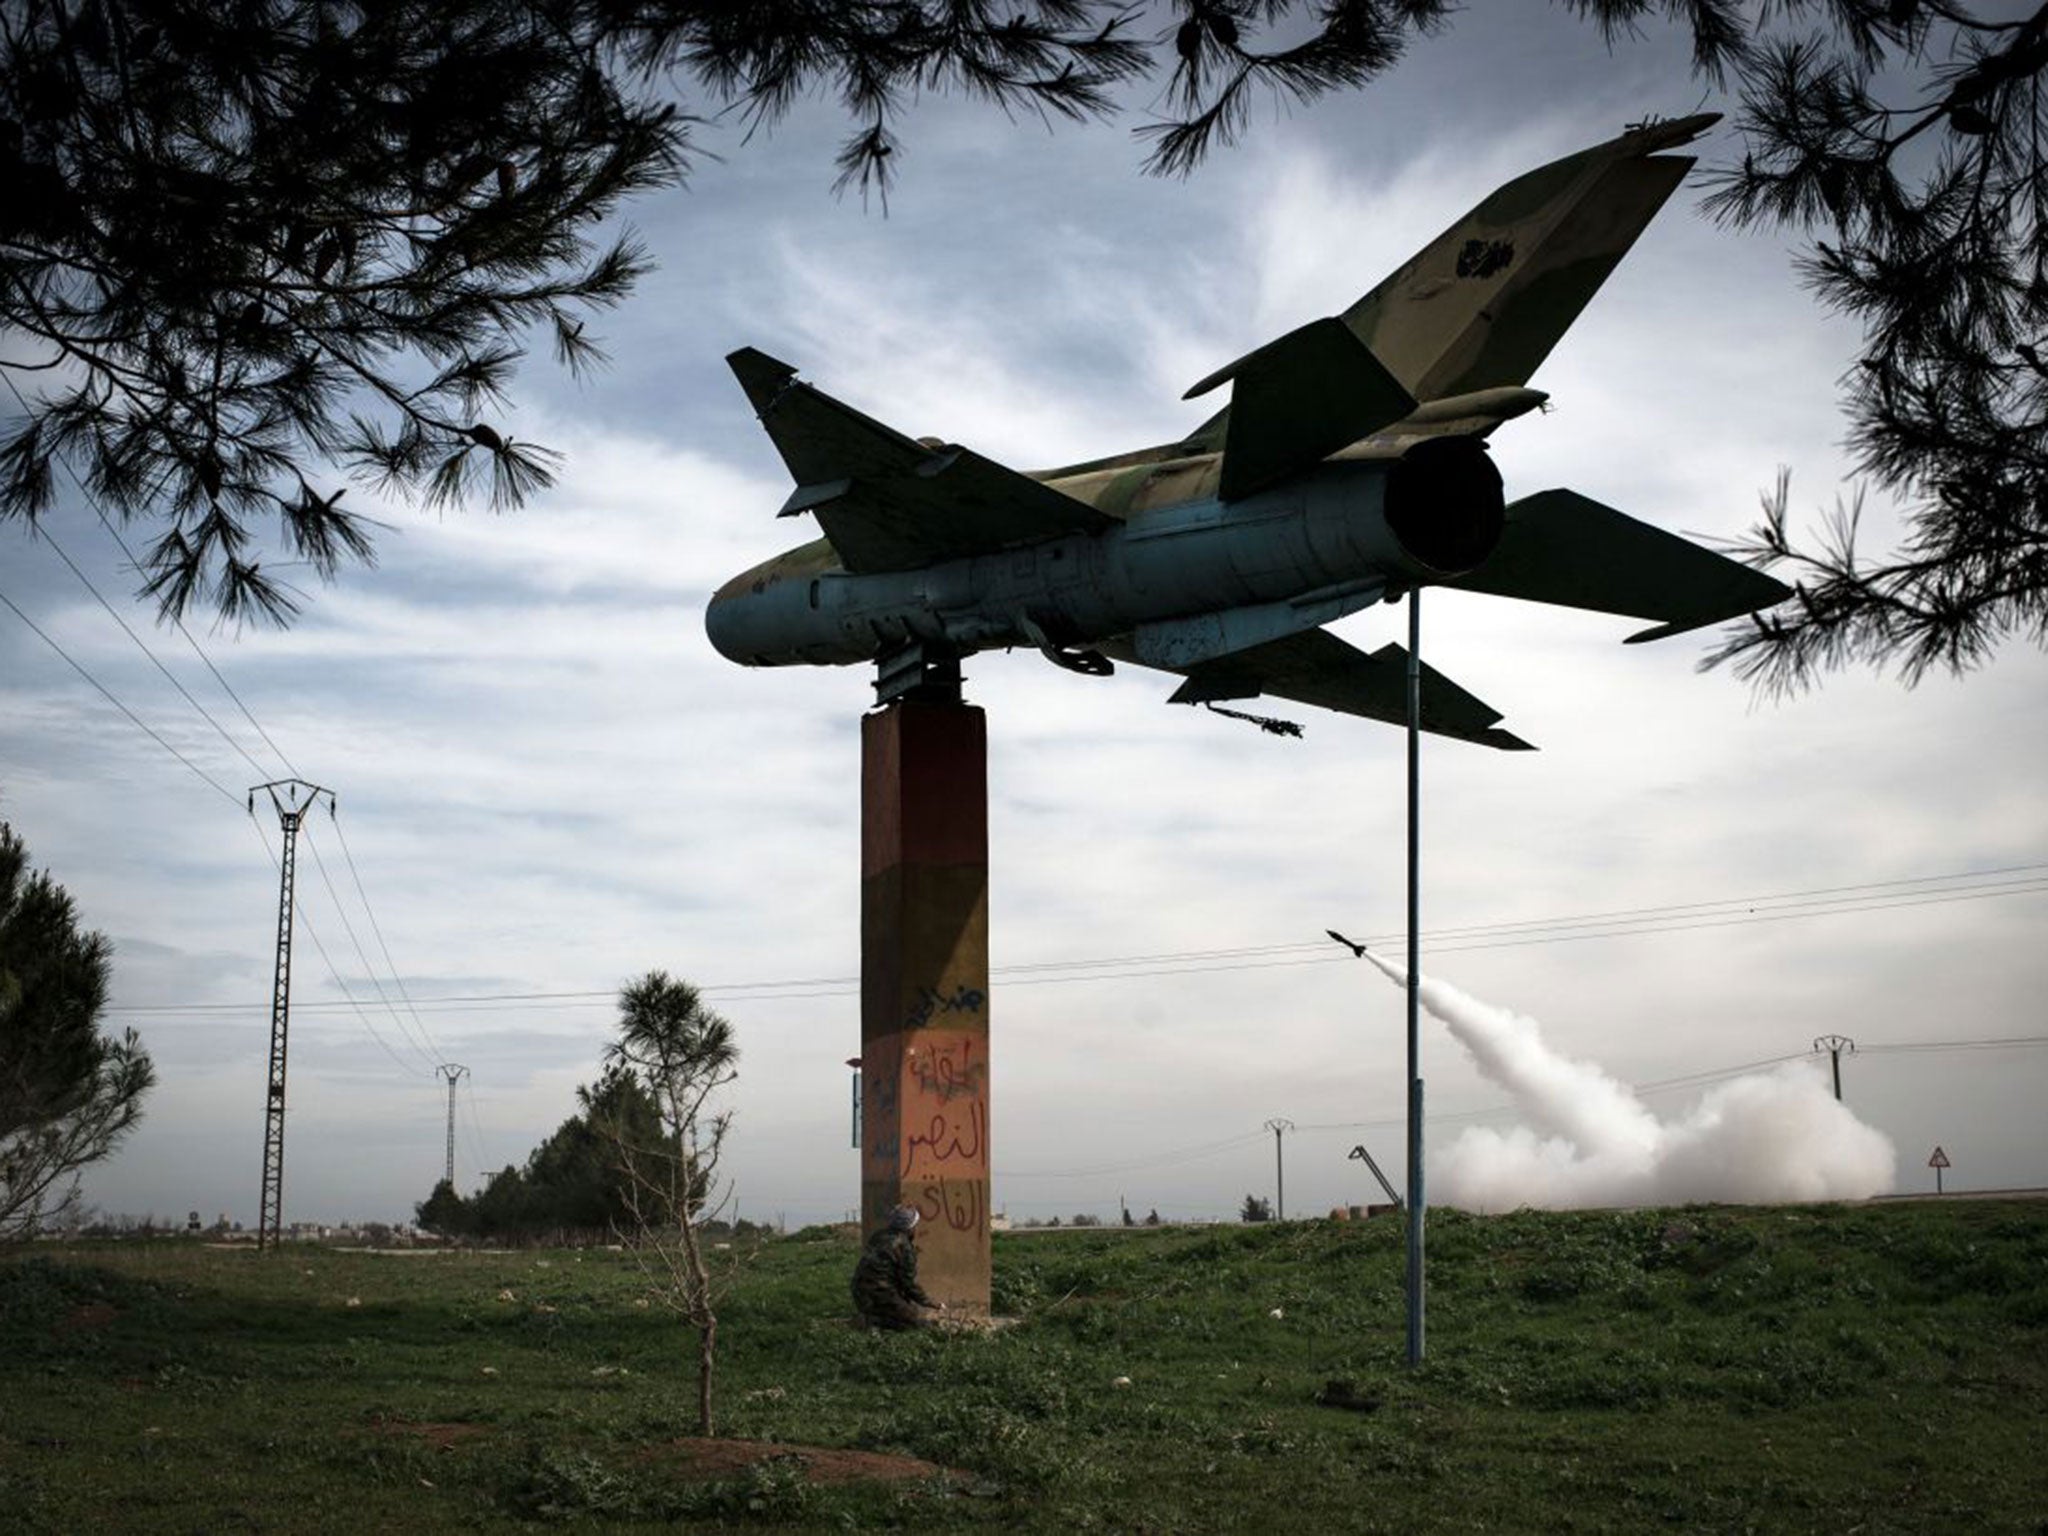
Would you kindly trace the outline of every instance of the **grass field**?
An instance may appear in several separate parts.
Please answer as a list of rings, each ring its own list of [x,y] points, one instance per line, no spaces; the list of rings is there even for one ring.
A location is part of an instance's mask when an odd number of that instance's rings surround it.
[[[917,1456],[961,1475],[821,1485],[818,1466],[787,1458],[708,1477],[678,1440],[690,1425],[689,1341],[638,1295],[628,1262],[603,1250],[383,1255],[298,1246],[270,1256],[179,1241],[50,1246],[0,1256],[0,1528],[54,1532],[417,1531],[522,1524],[682,1528],[1133,1530],[2048,1532],[2048,1203],[1955,1201],[1873,1206],[1431,1217],[1430,1360],[1405,1371],[1396,1221],[998,1236],[997,1307],[1024,1321],[992,1336],[876,1336],[844,1322],[852,1239],[821,1231],[768,1242],[723,1311],[719,1431],[733,1437]]]

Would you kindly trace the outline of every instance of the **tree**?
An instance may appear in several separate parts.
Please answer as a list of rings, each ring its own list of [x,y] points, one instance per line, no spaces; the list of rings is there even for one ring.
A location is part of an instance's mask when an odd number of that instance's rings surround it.
[[[429,1198],[415,1207],[415,1221],[421,1228],[444,1237],[459,1237],[467,1234],[473,1226],[470,1210],[449,1180],[443,1179],[436,1184]]]
[[[677,1148],[676,1140],[663,1131],[654,1099],[633,1073],[616,1064],[606,1064],[595,1084],[577,1087],[578,1111],[568,1118],[517,1167],[504,1168],[467,1202],[444,1180],[438,1182],[429,1198],[415,1207],[419,1224],[445,1235],[532,1239],[567,1233],[609,1234],[630,1216],[630,1191],[616,1151],[621,1140],[656,1150]]]
[[[25,846],[9,825],[0,822],[0,1239],[25,1238],[78,1201],[77,1171],[110,1155],[140,1119],[143,1097],[154,1082],[153,1066],[132,1029],[117,1040],[101,1034],[97,1023],[106,998],[112,948],[102,934],[80,931],[73,900],[46,872],[29,873]]]
[[[525,1236],[531,1228],[533,1203],[520,1168],[508,1164],[491,1178],[468,1202],[472,1230],[477,1236],[488,1238]]]
[[[1796,601],[1730,629],[1709,659],[1778,692],[1798,688],[1851,661],[1896,665],[1909,684],[1937,666],[1960,674],[2012,636],[2048,645],[2048,365],[2037,350],[2048,321],[2048,207],[2042,196],[2048,6],[2023,21],[1983,22],[1961,5],[1860,6],[1831,46],[1793,38],[1745,59],[1742,125],[1753,146],[1740,167],[1721,172],[1709,207],[1732,224],[1788,225],[1814,236],[1800,267],[1807,286],[1828,305],[1864,321],[1863,352],[1844,389],[1852,448],[1863,476],[1907,504],[1907,533],[1898,551],[1871,561],[1859,547],[1860,486],[1824,520],[1815,544],[1803,545],[1790,529],[1788,479],[1782,475],[1741,552],[1760,566],[1781,566],[1796,583]],[[1917,99],[1899,106],[1882,74],[1902,66],[1918,73]]]
[[[1248,1194],[1245,1198],[1240,1211],[1240,1220],[1245,1223],[1262,1223],[1273,1220],[1273,1212],[1271,1202],[1263,1198]]]
[[[2048,5],[2012,19],[1967,0],[1560,0],[1615,40],[1657,12],[1691,31],[1695,73],[1739,86],[1742,160],[1711,172],[1710,214],[1737,226],[1781,227],[1810,242],[1799,264],[1804,282],[1823,303],[1864,321],[1863,348],[1843,387],[1850,445],[1862,480],[1903,502],[1908,526],[1900,549],[1872,561],[1859,546],[1860,484],[1805,543],[1790,527],[1788,481],[1782,476],[1737,554],[1793,579],[1796,597],[1773,612],[1731,625],[1702,665],[1727,665],[1769,691],[1798,689],[1851,662],[1896,666],[1909,684],[1937,666],[1962,673],[2010,636],[2048,645],[2048,362],[2039,350],[2048,311],[2048,200],[2042,197],[2048,122]],[[1169,98],[1178,116],[1154,127],[1153,170],[1183,174],[1242,130],[1260,90],[1296,100],[1366,83],[1452,15],[1448,0],[1350,0],[1328,5],[1182,0]],[[1306,15],[1311,29],[1281,48],[1260,50],[1253,26],[1296,24]]]
[[[672,109],[627,92],[609,72],[588,6],[425,0],[367,6],[317,0],[6,0],[0,7],[0,178],[17,190],[0,213],[0,319],[10,330],[6,366],[50,378],[0,449],[0,515],[33,518],[50,505],[60,456],[107,509],[158,528],[143,558],[147,592],[173,617],[198,595],[229,617],[286,618],[296,599],[265,567],[252,524],[276,516],[280,547],[327,577],[345,560],[372,557],[370,529],[321,473],[333,463],[374,484],[453,504],[483,478],[493,506],[513,505],[550,480],[552,455],[499,434],[480,414],[503,394],[528,326],[546,328],[562,361],[578,368],[600,355],[583,331],[587,312],[616,303],[645,265],[630,239],[595,247],[588,232],[628,194],[674,179],[683,140]]]
[[[1111,23],[1077,31],[1088,4],[950,5],[776,3],[759,6],[599,0],[236,0],[0,0],[0,370],[42,377],[0,445],[0,517],[33,520],[52,505],[60,459],[109,513],[149,525],[144,591],[172,618],[197,599],[229,617],[286,621],[299,601],[266,564],[289,553],[323,576],[374,555],[371,521],[343,505],[335,474],[447,507],[481,490],[495,508],[514,506],[551,481],[556,456],[490,424],[533,328],[573,370],[601,359],[586,320],[626,295],[647,259],[629,236],[598,246],[592,233],[628,196],[681,178],[692,120],[650,90],[661,71],[764,124],[827,78],[865,121],[845,159],[847,177],[867,187],[893,151],[887,116],[907,90],[953,87],[1009,107],[1075,116],[1104,106],[1103,83],[1139,60]]]
[[[577,1088],[578,1113],[565,1120],[552,1136],[531,1154],[523,1174],[533,1220],[547,1227],[593,1232],[611,1232],[630,1217],[632,1194],[629,1178],[620,1165],[617,1149],[621,1141],[662,1153],[680,1150],[674,1139],[662,1130],[657,1102],[636,1075],[616,1062],[606,1062],[596,1083]]]
[[[717,1165],[731,1120],[730,1110],[710,1111],[711,1098],[735,1079],[738,1049],[730,1023],[704,1006],[695,988],[656,969],[621,990],[618,1038],[606,1049],[607,1065],[631,1073],[654,1102],[662,1135],[650,1140],[615,1122],[606,1124],[624,1177],[628,1219],[619,1230],[657,1301],[697,1332],[698,1434],[714,1434],[712,1394],[719,1302],[733,1275],[729,1264],[714,1268],[706,1255],[703,1226],[721,1217],[726,1197],[717,1187]]]

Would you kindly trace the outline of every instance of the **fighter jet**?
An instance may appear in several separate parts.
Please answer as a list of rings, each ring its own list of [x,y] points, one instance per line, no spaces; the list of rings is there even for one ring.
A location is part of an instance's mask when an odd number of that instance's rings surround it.
[[[1362,652],[1321,626],[1429,584],[1652,620],[1631,642],[1666,637],[1772,605],[1791,595],[1779,581],[1565,488],[1506,499],[1487,438],[1548,398],[1526,382],[1695,162],[1659,152],[1692,141],[1716,115],[1633,125],[1619,137],[1532,171],[1499,188],[1346,311],[1308,323],[1207,376],[1185,398],[1230,386],[1229,405],[1180,441],[1057,469],[1021,474],[957,444],[903,435],[798,379],[794,367],[747,347],[727,360],[797,484],[778,515],[813,515],[824,535],[728,581],[706,610],[708,637],[723,656],[751,666],[878,664],[882,701],[958,674],[958,658],[992,648],[1030,647],[1079,674],[1108,674],[1118,660],[1181,675],[1171,702],[1212,704],[1267,695],[1386,722],[1406,720],[1406,652],[1396,643]],[[1500,748],[1525,748],[1485,703],[1429,667],[1422,668],[1421,726],[1440,735]]]

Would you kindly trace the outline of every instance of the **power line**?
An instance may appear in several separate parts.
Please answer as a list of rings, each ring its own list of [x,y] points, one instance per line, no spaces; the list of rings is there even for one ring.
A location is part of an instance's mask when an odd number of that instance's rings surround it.
[[[464,1091],[463,1104],[468,1116],[468,1127],[473,1149],[477,1159],[476,1167],[480,1170],[488,1168],[491,1162],[487,1155],[480,1122],[476,1109],[474,1082],[472,1077],[470,1086]]]
[[[1487,942],[1429,946],[1439,954],[1595,938],[1640,936],[1715,928],[1785,917],[1833,916],[2022,895],[2048,894],[2048,878],[1950,890],[1822,910],[1759,911],[1739,917],[1600,933],[1561,933],[1548,937],[1516,937]],[[1282,968],[1340,963],[1348,957],[1315,953],[1292,958],[1207,962],[1212,954],[1240,954],[1252,951],[1186,951],[1179,957],[1187,962],[1144,969],[1118,969],[1139,959],[1047,962],[992,967],[991,974],[1014,986],[1045,985]],[[513,1011],[519,1008],[610,1006],[617,994],[610,989],[457,995],[420,1000],[416,1006],[427,1012]],[[810,1000],[850,995],[858,990],[858,977],[846,977],[708,984],[697,989],[707,996],[731,996],[741,1001]],[[220,1012],[211,1004],[126,1005],[108,1012]]]
[[[1094,1177],[1197,1162],[1264,1140],[1262,1129],[1190,1147],[1180,1148],[1114,1163],[1069,1170],[1002,1170],[1003,1179],[1039,1180]],[[1638,1095],[1700,1086],[1788,1063],[1811,1060],[1810,1051],[1755,1060],[1640,1084],[1623,1084]],[[1895,1052],[1930,1053],[1958,1050],[2033,1048],[2048,1046],[2048,1034],[1975,1040],[1903,1042],[1858,1047],[1858,1054]],[[1290,1128],[1307,1133],[1349,1132],[1400,1127],[1406,1122],[1400,1115],[1369,1120],[1295,1125]],[[1436,1123],[1482,1120],[1515,1111],[1516,1105],[1504,1103],[1459,1111],[1432,1113]]]
[[[1787,1054],[1679,1076],[1647,1083],[1629,1085],[1636,1094],[1651,1094],[1694,1087],[1794,1061],[1806,1060],[1809,1053],[1789,1053]],[[2044,1043],[2048,1043],[2048,1037],[2043,1037]]]
[[[2039,872],[2048,871],[2048,862],[2032,862],[1993,868],[1808,889],[1765,895],[1626,909],[1554,919],[1533,919],[1469,927],[1426,931],[1425,938],[1445,940],[1475,935],[1506,934],[1519,929],[1549,929],[1619,921],[1642,921],[1736,907],[1809,905],[1811,898],[1827,898],[1962,881],[1983,882],[1998,876],[2019,874],[2040,877]]]
[[[304,926],[331,978],[347,1000],[346,1006],[352,1009],[371,1037],[400,1070],[415,1078],[425,1075],[397,1053],[377,1030],[366,1011],[342,979],[310,919],[300,909],[296,918]],[[251,819],[273,864],[281,867],[278,854],[272,849],[265,829],[252,815]],[[299,1009],[302,1013],[306,1006],[302,1004]]]
[[[1900,894],[1898,898],[1845,905],[1766,910],[1686,923],[1651,923],[1643,926],[1587,932],[1564,932],[1522,939],[1499,939],[1482,942],[1430,946],[1439,955],[1498,948],[1699,931],[1796,918],[1841,916],[1994,899],[2002,896],[2048,894],[2048,879],[1922,895]]]
[[[141,636],[136,633],[50,531],[45,527],[38,527],[37,533],[135,646],[177,692],[223,740],[258,774],[270,771],[253,756],[185,686]],[[409,1035],[395,1008],[384,995],[382,983],[356,934],[317,847],[309,838],[308,845],[349,938],[401,1035],[425,1056],[430,1066],[438,1060],[439,1052],[433,1048],[430,1034],[413,1009],[413,1020],[419,1038]],[[9,600],[0,595],[25,623],[55,649],[137,724],[216,788],[226,792],[223,786],[199,769],[142,722],[89,673],[66,653]],[[177,627],[195,653],[263,740],[289,769],[291,763],[197,642],[179,621]],[[353,880],[396,987],[411,1011],[411,1006],[368,898],[358,869],[336,820],[335,826]],[[102,524],[132,563],[135,557],[91,494],[73,473],[72,478]],[[9,385],[26,410],[26,404],[9,378]]]
[[[1959,1049],[1986,1050],[2028,1047],[2048,1043],[2048,1036],[2022,1036],[1948,1042],[1904,1042],[1859,1046],[1858,1054],[1871,1053],[1875,1054]]]
[[[28,628],[135,725],[188,769],[232,804],[241,807],[242,799],[231,792],[146,723],[38,625],[4,593],[0,591],[0,602],[13,612]]]
[[[127,623],[46,527],[37,527],[36,532],[155,668],[244,761],[260,775],[270,771],[255,759],[186,688],[149,646]]]
[[[439,1055],[407,1032],[404,1021],[384,991],[382,982],[367,954],[343,905],[317,846],[309,834],[307,845],[351,944],[382,1004],[402,1038],[422,1055],[430,1070],[436,1066]]]
[[[1262,1142],[1267,1134],[1262,1129],[1195,1146],[1083,1169],[1050,1171],[1040,1170],[1001,1170],[1004,1179],[1047,1179],[1085,1177],[1137,1171],[1154,1167],[1202,1160],[1251,1142]]]
[[[443,1055],[418,1013],[392,957],[343,831],[337,813],[331,821],[350,873],[384,959],[386,968],[420,1035],[427,1043],[437,1061]]]
[[[192,650],[255,731],[294,778],[300,774],[180,619],[175,617],[171,621]],[[103,528],[121,550],[132,569],[140,573],[142,565],[96,497],[66,459],[64,471]],[[100,602],[126,631],[127,625],[71,561],[45,527],[37,527],[36,532],[47,541]],[[31,414],[31,407],[11,376],[1,374],[25,416]],[[128,633],[181,693],[186,691],[132,631]],[[220,733],[261,773],[267,773],[223,729]],[[187,693],[188,700],[220,730],[218,723]]]

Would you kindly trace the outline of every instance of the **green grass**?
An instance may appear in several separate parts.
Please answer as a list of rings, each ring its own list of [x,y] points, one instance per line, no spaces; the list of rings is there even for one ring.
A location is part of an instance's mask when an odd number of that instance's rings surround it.
[[[856,1249],[844,1236],[797,1236],[769,1243],[726,1304],[721,1331],[721,1434],[910,1454],[965,1472],[953,1482],[815,1488],[781,1465],[712,1482],[686,1479],[660,1448],[691,1427],[691,1340],[657,1311],[634,1306],[638,1282],[624,1258],[604,1251],[386,1256],[307,1247],[266,1256],[178,1242],[50,1246],[0,1257],[0,1523],[38,1532],[388,1531],[504,1526],[1123,1530],[2048,1532],[2048,1204],[1951,1201],[1890,1206],[1431,1217],[1430,1360],[1404,1369],[1398,1222],[999,1236],[996,1301],[1025,1322],[996,1336],[878,1336],[846,1326],[844,1292]],[[1366,1408],[1318,1403],[1333,1380]]]

